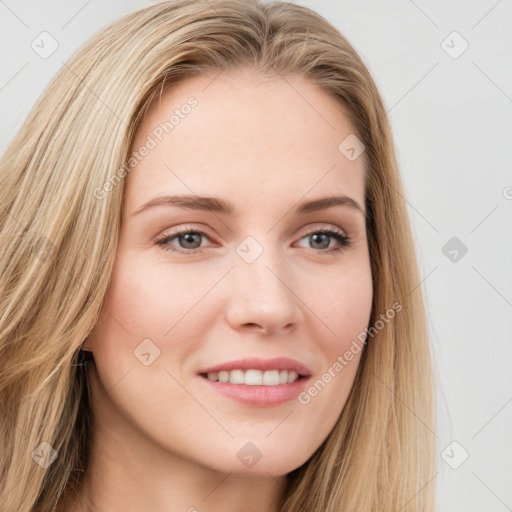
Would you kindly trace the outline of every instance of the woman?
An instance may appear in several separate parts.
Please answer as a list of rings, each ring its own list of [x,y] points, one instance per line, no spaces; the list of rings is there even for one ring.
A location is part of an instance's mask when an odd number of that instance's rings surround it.
[[[129,14],[100,31],[58,72],[1,159],[1,339],[0,398],[2,403],[0,485],[2,511],[154,510],[293,512],[302,511],[433,511],[435,450],[432,373],[424,308],[410,225],[386,111],[373,79],[348,41],[324,19],[307,8],[283,2],[176,0],[159,2]]]

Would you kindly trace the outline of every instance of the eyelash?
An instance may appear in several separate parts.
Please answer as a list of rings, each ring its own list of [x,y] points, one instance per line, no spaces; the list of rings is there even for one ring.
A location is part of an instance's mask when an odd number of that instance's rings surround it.
[[[320,253],[336,253],[343,250],[351,245],[351,239],[336,229],[332,228],[321,229],[313,230],[301,237],[300,240],[314,234],[324,234],[333,238],[339,242],[339,246],[334,248],[319,250],[311,249],[312,251]],[[155,242],[164,250],[187,255],[201,252],[201,248],[186,250],[182,250],[174,248],[167,243],[181,235],[193,233],[204,236],[209,239],[210,237],[204,232],[200,230],[190,229],[185,228],[170,235],[167,235]]]

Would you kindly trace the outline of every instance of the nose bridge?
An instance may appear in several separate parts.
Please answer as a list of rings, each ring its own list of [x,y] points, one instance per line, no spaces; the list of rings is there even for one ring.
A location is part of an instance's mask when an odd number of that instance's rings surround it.
[[[275,331],[289,326],[293,323],[298,321],[300,308],[298,299],[293,292],[293,283],[289,283],[291,278],[284,262],[283,255],[278,249],[272,246],[270,241],[271,237],[267,237],[265,242],[249,236],[237,246],[230,278],[230,302],[228,318],[233,325],[256,324],[267,331]]]

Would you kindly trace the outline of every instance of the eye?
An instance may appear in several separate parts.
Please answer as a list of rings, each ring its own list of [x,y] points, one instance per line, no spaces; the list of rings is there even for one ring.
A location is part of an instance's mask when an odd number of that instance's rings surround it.
[[[302,237],[301,240],[309,238],[309,243],[314,247],[321,250],[315,252],[326,252],[339,251],[349,246],[351,242],[350,238],[341,231],[333,228],[326,228],[324,229],[310,231],[307,235]],[[338,247],[331,248],[329,249],[330,243],[332,239],[338,242]]]
[[[189,254],[200,252],[199,248],[201,247],[201,237],[208,237],[205,232],[198,230],[184,229],[169,235],[157,241],[157,243],[162,249],[180,253]],[[180,248],[176,248],[168,244],[173,240],[177,239],[180,246]]]
[[[156,242],[163,250],[171,251],[184,254],[192,254],[201,252],[202,242],[201,238],[204,237],[209,239],[208,235],[204,232],[200,230],[194,230],[189,228],[185,228],[170,235],[165,236]],[[308,238],[314,249],[320,249],[316,252],[329,252],[339,251],[349,246],[351,242],[350,238],[341,231],[333,228],[325,228],[311,231],[300,239],[301,240]],[[338,247],[330,247],[332,239],[338,242]],[[171,244],[172,240],[177,240],[179,245]]]

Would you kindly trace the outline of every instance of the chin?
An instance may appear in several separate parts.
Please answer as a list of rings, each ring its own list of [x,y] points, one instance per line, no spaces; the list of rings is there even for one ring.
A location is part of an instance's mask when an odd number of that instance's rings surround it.
[[[233,457],[224,457],[220,460],[201,461],[203,464],[217,471],[224,473],[233,473],[246,476],[263,477],[267,477],[271,476],[276,477],[288,474],[302,465],[310,458],[312,454],[284,453],[277,447],[274,449],[267,448],[267,453],[263,450],[258,450],[249,442],[242,445],[242,448],[237,451]]]

